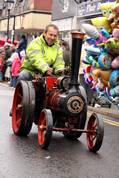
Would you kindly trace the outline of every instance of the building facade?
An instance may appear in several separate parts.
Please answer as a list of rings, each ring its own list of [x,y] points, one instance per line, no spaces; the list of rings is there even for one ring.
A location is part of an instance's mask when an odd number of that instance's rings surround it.
[[[51,22],[52,1],[53,0],[46,0],[48,1],[40,0],[15,0],[15,2],[13,5],[12,9],[10,10],[9,21],[9,35],[11,39],[13,35],[15,35],[15,39],[19,39],[20,35],[23,34],[27,35],[28,38],[31,38],[40,34],[44,29],[47,24]],[[7,4],[5,8],[0,8],[3,10],[0,10],[1,15],[0,22],[0,32],[2,36],[3,36],[7,35],[8,19],[8,9]],[[4,0],[0,3],[3,4],[4,4]]]
[[[98,16],[102,16],[101,12],[99,8],[100,4],[103,3],[108,2],[112,2],[116,0],[53,0],[52,17],[52,21],[58,26],[60,30],[60,34],[61,38],[65,39],[65,40],[69,41],[71,38],[70,33],[71,35],[71,31],[75,30],[79,30],[81,26],[81,22],[82,23],[85,21],[89,23],[90,23],[90,19]]]

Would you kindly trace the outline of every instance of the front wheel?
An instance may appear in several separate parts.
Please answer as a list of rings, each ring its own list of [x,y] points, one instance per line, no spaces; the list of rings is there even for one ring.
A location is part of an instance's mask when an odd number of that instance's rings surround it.
[[[47,149],[50,143],[52,135],[53,123],[53,119],[51,111],[48,109],[44,109],[40,114],[39,120],[38,123],[38,142],[41,147],[41,148],[46,149]]]
[[[97,152],[100,148],[102,144],[103,140],[104,132],[104,127],[103,120],[101,116],[101,115],[93,113],[90,117],[87,125],[87,142],[89,150],[93,152]]]

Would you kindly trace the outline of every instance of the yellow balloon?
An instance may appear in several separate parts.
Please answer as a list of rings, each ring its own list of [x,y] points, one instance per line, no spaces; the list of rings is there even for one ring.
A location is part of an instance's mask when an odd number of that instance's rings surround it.
[[[105,28],[108,32],[111,32],[111,27],[109,22],[106,17],[96,17],[98,18],[93,18],[92,17],[91,22],[95,27],[99,28],[103,28],[101,27]]]
[[[113,12],[112,9],[113,6],[115,5],[116,1],[115,2],[111,2],[105,3],[100,4],[100,7],[99,7],[102,12],[103,16],[108,18]]]

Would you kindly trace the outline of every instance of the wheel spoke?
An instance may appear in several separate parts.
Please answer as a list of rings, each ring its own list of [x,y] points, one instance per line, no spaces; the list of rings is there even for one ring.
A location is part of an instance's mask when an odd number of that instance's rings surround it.
[[[92,136],[92,141],[94,141],[96,137],[96,134]]]
[[[45,117],[43,117],[39,124],[38,129],[39,134],[38,132],[39,142],[39,144],[43,144],[44,142],[44,138],[45,134],[44,131],[45,133],[44,128],[46,126],[46,122]]]
[[[22,111],[22,106],[23,108],[22,104],[18,104],[16,110],[17,112]]]
[[[39,133],[39,140],[40,144],[43,144],[44,142],[44,132],[40,130]]]
[[[18,129],[19,127],[21,122],[21,118],[18,118],[16,122]]]
[[[20,92],[16,95],[20,98],[23,98],[22,94],[20,94]]]
[[[91,136],[89,139],[89,143],[90,147],[93,147],[93,141]]]
[[[96,121],[93,123],[92,129],[96,130],[94,129],[96,129],[98,125]]]

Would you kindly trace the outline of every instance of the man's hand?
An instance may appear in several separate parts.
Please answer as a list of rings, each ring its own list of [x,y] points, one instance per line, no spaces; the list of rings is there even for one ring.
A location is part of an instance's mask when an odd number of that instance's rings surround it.
[[[59,70],[55,73],[58,75],[64,75],[64,69],[63,70]]]
[[[66,75],[70,75],[71,73],[71,67],[69,66],[65,68],[64,71],[65,76]]]
[[[52,68],[48,68],[47,73],[46,71],[46,75],[51,76],[53,73],[53,69]]]
[[[38,82],[41,80],[41,74],[35,74],[34,77],[37,83]]]

